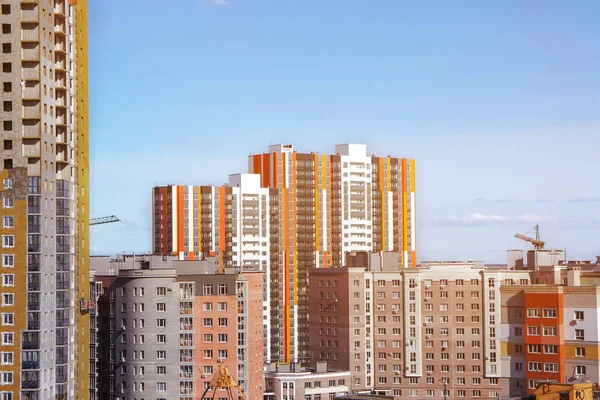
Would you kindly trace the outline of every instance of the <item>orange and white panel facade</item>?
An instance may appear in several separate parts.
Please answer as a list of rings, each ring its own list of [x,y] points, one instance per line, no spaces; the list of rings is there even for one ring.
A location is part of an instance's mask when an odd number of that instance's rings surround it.
[[[340,267],[345,265],[346,254],[358,251],[396,251],[401,254],[400,266],[406,268],[416,267],[415,160],[367,155],[366,146],[361,144],[336,145],[335,154],[297,153],[292,145],[269,145],[268,153],[249,155],[248,171],[260,175],[261,187],[277,190],[278,206],[282,216],[272,229],[278,229],[279,251],[275,260],[284,267],[270,279],[282,282],[280,293],[273,295],[283,309],[283,313],[274,312],[272,336],[273,340],[272,361],[289,361],[309,356],[302,352],[308,349],[308,270],[312,268]]]

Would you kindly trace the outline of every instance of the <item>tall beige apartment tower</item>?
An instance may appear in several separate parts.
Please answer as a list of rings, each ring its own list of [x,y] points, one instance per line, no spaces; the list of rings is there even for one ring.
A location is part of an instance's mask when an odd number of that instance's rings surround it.
[[[271,227],[271,232],[278,232],[278,245],[271,249],[271,361],[302,361],[308,359],[309,336],[308,313],[308,271],[312,268],[344,267],[346,254],[357,251],[395,251],[400,253],[399,265],[404,268],[416,267],[415,160],[368,155],[366,146],[361,144],[336,145],[335,154],[297,153],[292,145],[271,145],[267,153],[249,156],[249,172],[261,175],[261,187],[277,189],[280,216],[275,227]]]
[[[89,297],[89,243],[88,238],[89,198],[88,159],[87,47],[87,1],[81,0],[0,0],[0,61],[1,106],[0,111],[1,146],[0,155],[0,207],[2,248],[1,283],[0,391],[3,400],[22,399],[74,399],[89,398],[89,324],[86,307],[80,307]]]

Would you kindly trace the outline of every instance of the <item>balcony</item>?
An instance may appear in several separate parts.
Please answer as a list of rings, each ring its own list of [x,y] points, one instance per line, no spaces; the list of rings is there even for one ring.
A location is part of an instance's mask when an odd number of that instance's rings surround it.
[[[34,82],[36,81],[27,81],[27,86],[25,86],[22,90],[22,98],[25,100],[29,99],[34,100],[39,100],[40,96],[39,84],[29,84]]]
[[[29,157],[41,157],[41,151],[40,140],[36,138],[37,139],[24,139],[22,143],[23,153],[24,156]]]
[[[39,51],[39,44],[35,42],[23,42],[22,45],[22,52],[21,57],[23,61],[39,61],[40,56]]]
[[[24,389],[35,389],[39,388],[39,381],[31,381],[27,380],[29,381],[24,381],[21,383],[21,387]]]
[[[24,341],[23,343],[22,341],[23,349],[40,349],[40,342],[38,341]]]
[[[39,64],[38,62],[24,62],[22,66],[23,79],[26,80],[38,80],[40,79],[40,75]]]
[[[65,0],[61,0],[63,1],[55,1],[54,13],[55,15],[57,14],[63,16],[65,16]]]
[[[29,119],[31,118],[36,119],[40,119],[41,116],[40,107],[39,101],[35,100],[24,100],[23,103],[22,111],[22,115],[24,119]]]
[[[32,41],[36,42],[39,41],[39,26],[37,22],[33,23],[26,22],[28,23],[22,23],[21,38],[21,40],[25,42],[28,41]],[[37,16],[34,17],[37,18]]]
[[[40,138],[41,136],[40,122],[37,120],[23,120],[22,129],[22,134],[23,138]]]
[[[66,48],[65,39],[66,38],[59,36],[54,37],[56,38],[55,50],[57,53],[60,52],[64,53],[66,52]]]
[[[40,362],[38,361],[22,361],[22,369],[25,369],[29,370],[34,369],[40,369]]]
[[[55,34],[60,35],[64,35],[66,34],[64,18],[57,17],[55,20],[56,26],[55,24],[54,30]]]
[[[28,311],[40,311],[40,303],[38,302],[28,302]]]

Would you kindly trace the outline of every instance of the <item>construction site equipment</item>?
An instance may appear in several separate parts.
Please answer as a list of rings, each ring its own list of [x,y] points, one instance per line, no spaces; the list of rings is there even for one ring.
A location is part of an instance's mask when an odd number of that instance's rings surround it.
[[[540,250],[544,249],[545,242],[541,240],[539,230],[539,226],[535,224],[534,228],[525,234],[515,234],[515,237],[525,241],[529,242],[533,245],[536,250]],[[535,238],[534,238],[527,236],[531,231],[535,231]]]
[[[217,371],[209,384],[202,395],[201,400],[209,399],[210,398],[205,396],[207,395],[208,391],[212,389],[213,393],[212,397],[210,399],[215,399],[219,389],[225,389],[228,395],[228,400],[235,400],[233,395],[232,388],[237,388],[240,396],[245,400],[246,400],[245,394],[223,362],[221,362]]]
[[[89,221],[90,226],[104,224],[111,223],[120,222],[120,220],[117,216],[113,215],[108,216],[90,219],[90,223]]]

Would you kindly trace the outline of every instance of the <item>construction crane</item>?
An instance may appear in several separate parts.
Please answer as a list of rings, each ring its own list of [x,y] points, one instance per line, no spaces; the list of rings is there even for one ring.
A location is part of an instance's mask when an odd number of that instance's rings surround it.
[[[221,362],[217,371],[209,384],[206,388],[200,399],[202,400],[210,398],[214,400],[217,393],[217,390],[222,389],[226,390],[228,396],[227,399],[230,400],[234,400],[234,396],[231,388],[237,388],[240,396],[244,400],[247,398],[238,384],[225,364]],[[212,389],[213,393],[212,397],[207,397],[207,392]]]
[[[540,250],[544,249],[545,242],[541,240],[539,232],[539,226],[535,224],[534,228],[525,234],[515,234],[515,237],[525,241],[529,242],[533,245],[536,250]],[[534,238],[527,236],[531,231],[535,231],[535,238]]]
[[[117,216],[113,215],[108,216],[90,219],[89,224],[90,226],[104,224],[111,223],[120,222],[120,220]]]

